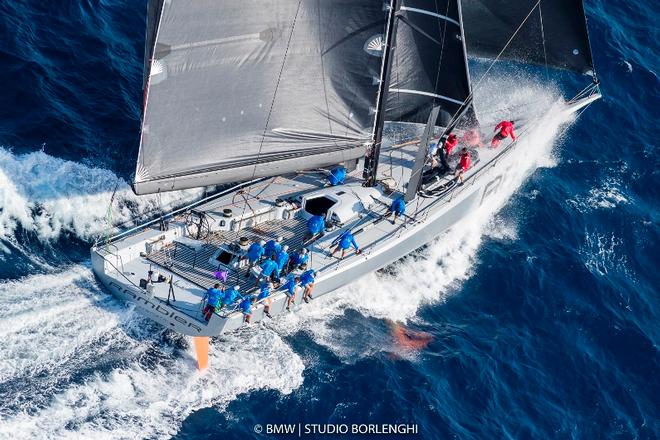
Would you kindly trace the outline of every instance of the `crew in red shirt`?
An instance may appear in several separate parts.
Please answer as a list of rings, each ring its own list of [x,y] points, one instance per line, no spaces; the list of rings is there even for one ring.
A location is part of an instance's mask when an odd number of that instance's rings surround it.
[[[445,152],[447,156],[449,156],[453,150],[458,144],[458,140],[456,135],[454,134],[450,134],[445,142]]]
[[[462,184],[463,181],[463,175],[471,166],[471,156],[467,148],[465,146],[461,151],[460,159],[455,171],[455,176],[459,179]]]
[[[494,131],[499,131],[493,138],[491,142],[491,148],[497,148],[501,141],[509,136],[515,141],[516,137],[514,131],[514,121],[502,121],[495,127]]]

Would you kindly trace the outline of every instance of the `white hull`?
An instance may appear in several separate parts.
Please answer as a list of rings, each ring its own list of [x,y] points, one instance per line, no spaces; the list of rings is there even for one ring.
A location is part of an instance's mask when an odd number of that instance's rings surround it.
[[[378,225],[365,227],[362,237],[357,237],[363,247],[363,254],[347,256],[343,261],[332,259],[327,254],[328,243],[315,244],[318,265],[313,265],[319,272],[314,288],[314,297],[327,294],[349,283],[366,274],[384,267],[430,242],[507,187],[507,181],[512,173],[519,144],[515,143],[486,157],[466,175],[465,183],[445,195],[421,200],[414,220],[410,219],[403,225],[390,226],[389,221],[382,221]],[[226,315],[214,314],[207,324],[199,314],[202,304],[195,305],[194,300],[189,300],[187,308],[179,306],[180,300],[169,305],[165,301],[164,285],[158,286],[153,297],[145,290],[138,287],[131,269],[126,270],[123,266],[138,267],[138,271],[146,271],[137,264],[147,267],[153,264],[141,258],[139,254],[154,237],[166,235],[165,240],[174,240],[184,235],[183,229],[175,224],[165,233],[152,229],[137,229],[133,235],[125,235],[108,246],[100,244],[92,249],[93,270],[101,282],[117,297],[135,304],[140,312],[168,328],[187,335],[198,336],[213,336],[235,330],[244,325],[244,316],[238,311]],[[271,297],[270,314],[274,316],[286,312],[286,295],[281,291],[276,291]],[[194,283],[182,280],[177,284],[178,296],[184,291],[194,291],[199,298],[203,293],[203,286],[194,286]],[[597,99],[600,95],[593,95],[568,105],[566,112],[573,113]],[[252,323],[264,319],[264,304],[258,304],[253,308]],[[161,267],[160,271],[170,276],[167,269]],[[296,299],[297,304],[303,302],[299,294]],[[408,209],[412,216],[414,201]]]

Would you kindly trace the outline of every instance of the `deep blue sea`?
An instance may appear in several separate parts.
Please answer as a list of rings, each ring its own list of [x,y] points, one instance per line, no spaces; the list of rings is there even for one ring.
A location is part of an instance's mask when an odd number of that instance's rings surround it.
[[[121,223],[164,204],[200,196],[200,192],[137,199],[128,187],[138,147],[146,0],[0,1],[0,435],[0,439],[127,438],[223,439],[228,438],[296,438],[254,433],[254,426],[278,423],[311,424],[397,423],[416,424],[419,433],[408,438],[443,439],[660,439],[660,137],[659,30],[660,12],[657,1],[585,0],[594,57],[604,97],[561,131],[549,129],[529,142],[544,146],[534,172],[501,205],[466,222],[409,257],[283,319],[220,338],[213,343],[210,370],[197,373],[188,341],[147,321],[103,290],[91,274],[88,250],[94,238],[107,232],[107,223]],[[412,350],[396,342],[401,327],[433,336],[427,346]],[[542,84],[536,91],[511,80],[512,72],[504,87],[514,95],[553,95]],[[569,97],[587,80],[571,77],[551,88]],[[119,188],[110,212],[108,206],[114,187]]]

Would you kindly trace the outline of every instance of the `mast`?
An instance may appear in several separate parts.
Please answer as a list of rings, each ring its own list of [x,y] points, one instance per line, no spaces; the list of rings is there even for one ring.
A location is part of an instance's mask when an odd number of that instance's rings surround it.
[[[391,60],[392,44],[394,40],[396,14],[399,8],[400,0],[390,0],[388,19],[384,46],[383,51],[383,59],[380,78],[378,96],[376,107],[375,126],[372,141],[372,146],[365,158],[363,172],[363,176],[366,186],[375,186],[380,153],[385,116],[385,107],[387,100],[387,94],[389,87],[389,79],[391,67]]]

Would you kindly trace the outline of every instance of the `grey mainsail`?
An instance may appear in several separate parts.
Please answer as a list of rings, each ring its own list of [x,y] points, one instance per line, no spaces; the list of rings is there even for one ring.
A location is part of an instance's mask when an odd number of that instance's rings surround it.
[[[361,157],[373,131],[373,109],[376,99],[382,57],[381,43],[387,14],[381,0],[252,0],[230,1],[206,0],[155,0],[149,7],[148,43],[153,40],[150,56],[140,146],[134,189],[139,194],[232,182],[324,166]]]

